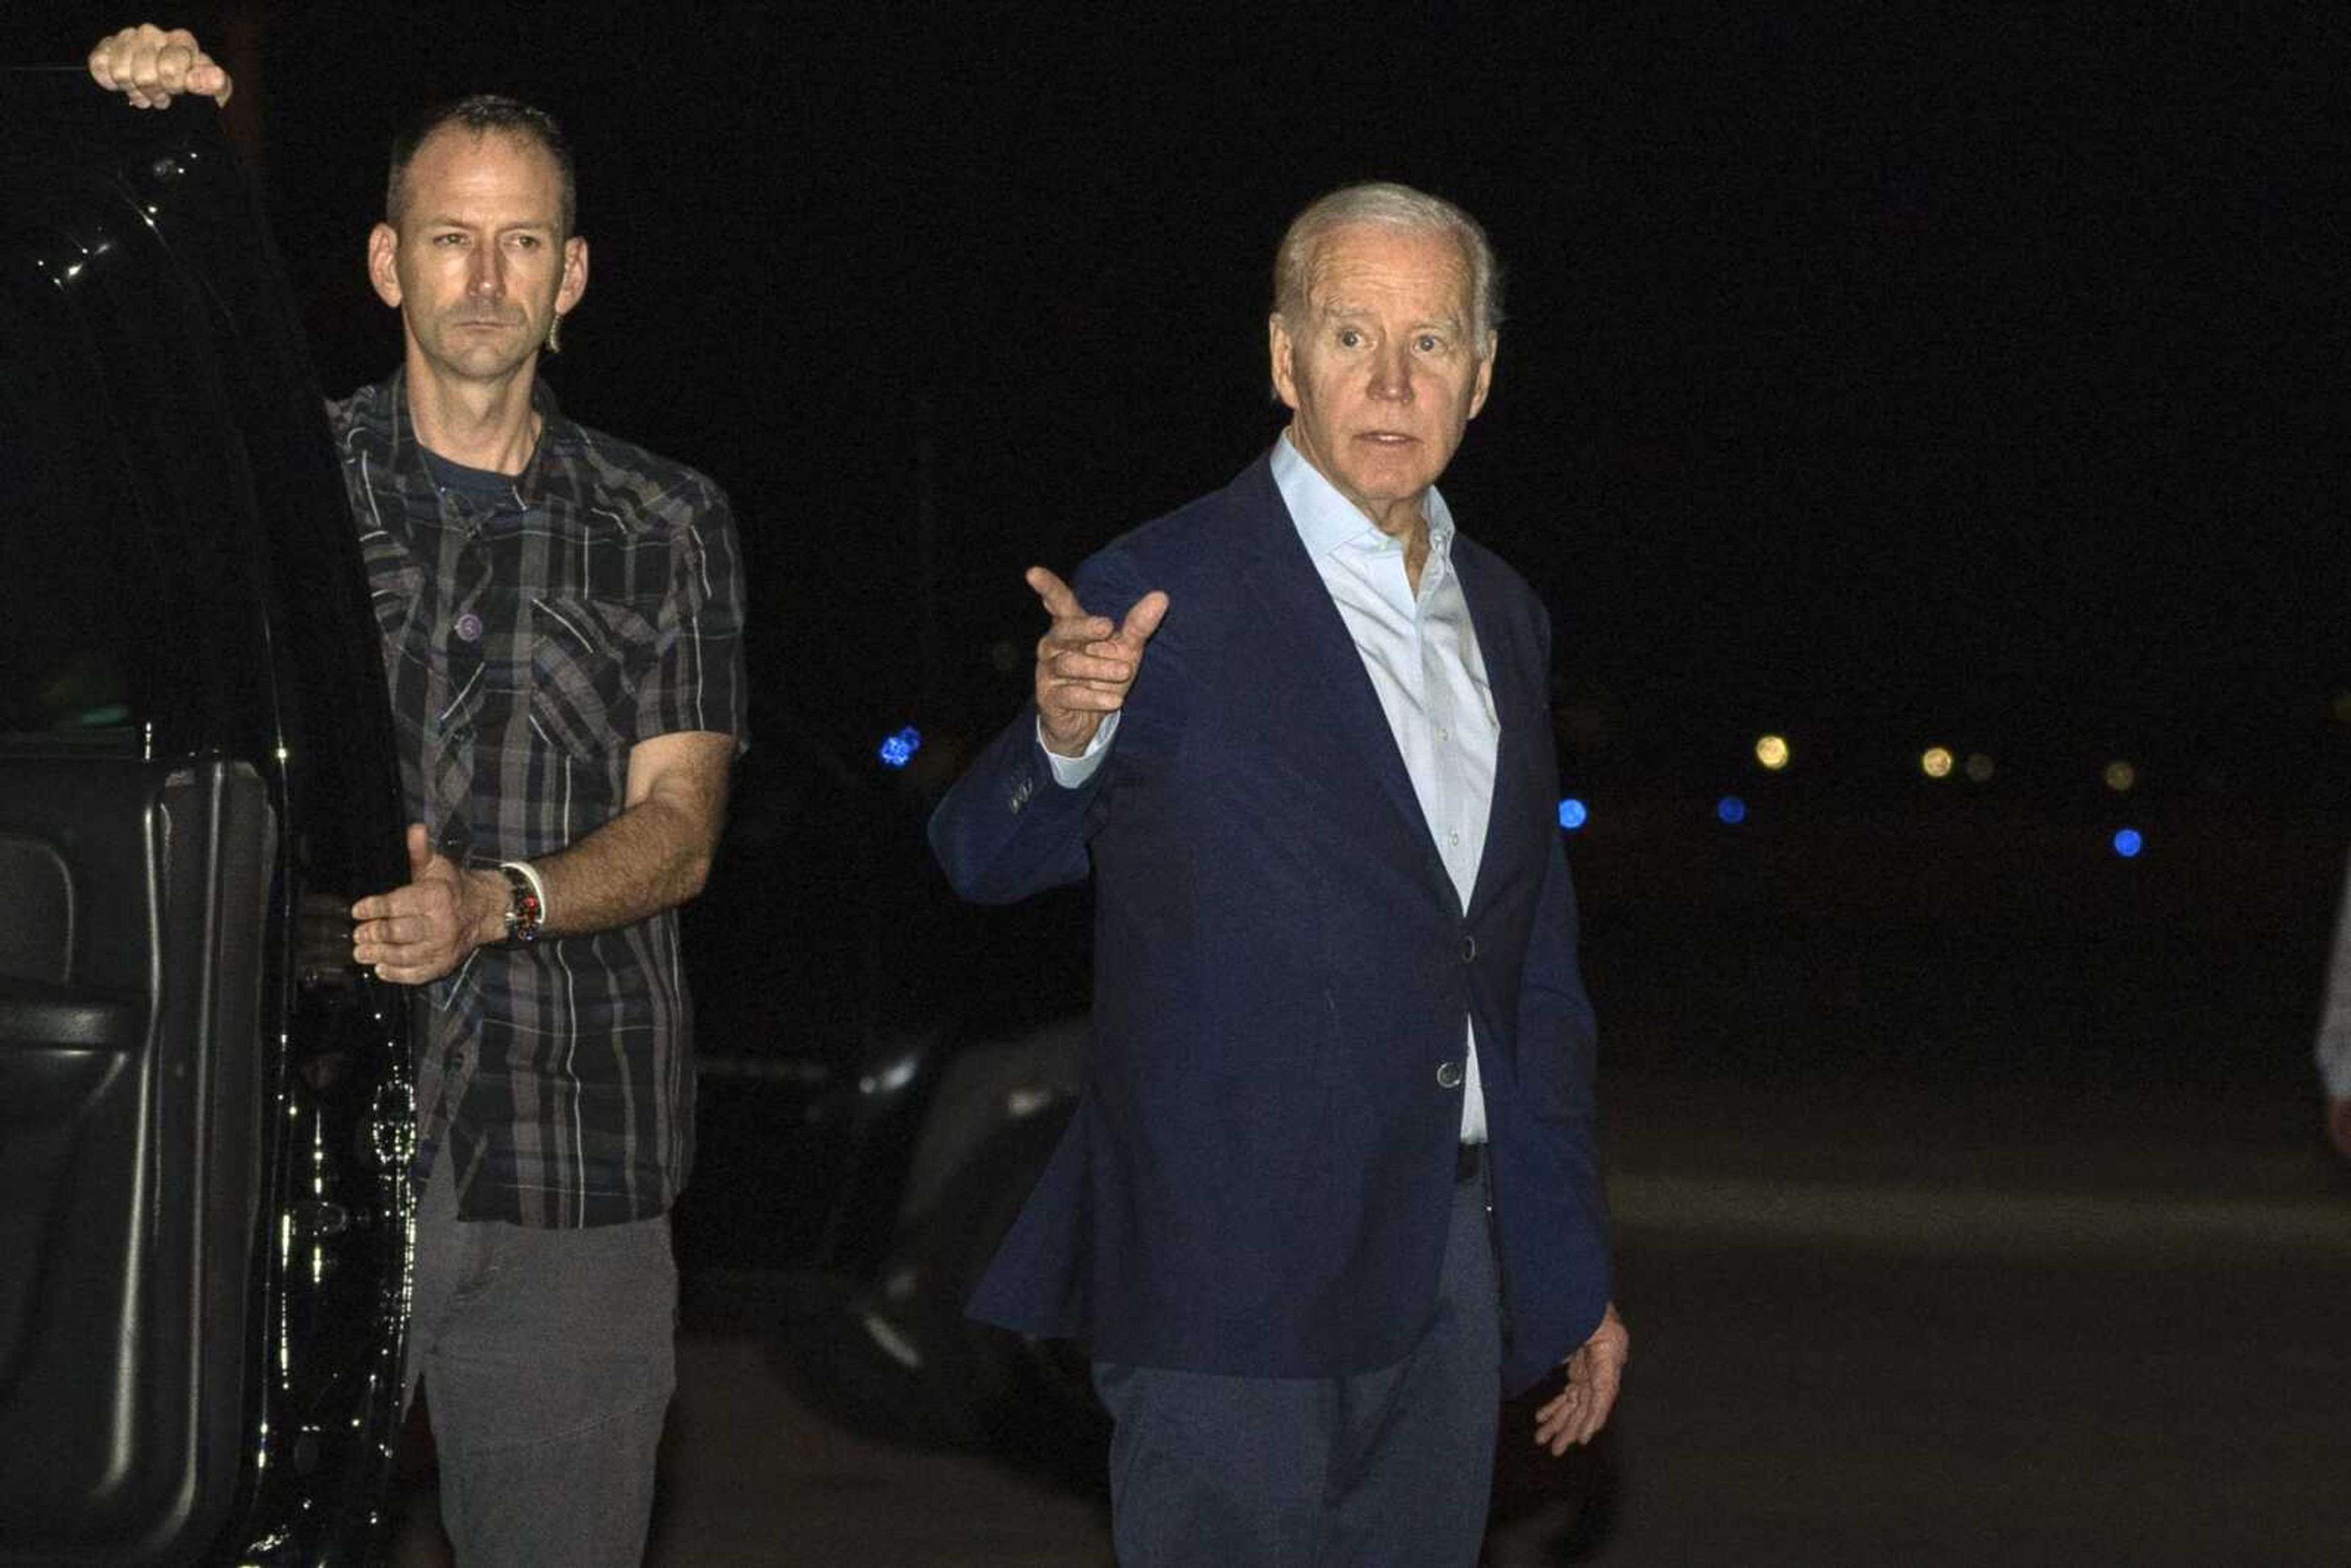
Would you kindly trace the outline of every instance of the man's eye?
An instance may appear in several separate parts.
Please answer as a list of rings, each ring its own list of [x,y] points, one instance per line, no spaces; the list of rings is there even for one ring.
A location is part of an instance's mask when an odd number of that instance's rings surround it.
[[[460,234],[447,233],[434,236],[433,243],[437,246],[450,247],[463,244],[465,236]]]
[[[1422,351],[1433,353],[1442,350],[1443,340],[1435,334],[1422,334],[1417,340],[1417,346]]]
[[[1360,346],[1363,341],[1363,334],[1354,329],[1342,329],[1337,334],[1336,340],[1340,346],[1350,349]]]
[[[540,241],[537,235],[517,235],[513,242],[519,249],[533,250],[538,247]]]

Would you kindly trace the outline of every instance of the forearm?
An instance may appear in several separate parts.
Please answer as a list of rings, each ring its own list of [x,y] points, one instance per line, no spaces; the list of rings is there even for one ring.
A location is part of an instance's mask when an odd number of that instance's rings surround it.
[[[585,935],[630,925],[689,901],[703,889],[711,865],[713,849],[684,812],[656,798],[633,806],[562,851],[530,862],[544,889],[542,937]],[[485,909],[475,929],[478,943],[503,941],[511,890],[504,872],[492,867],[467,873],[478,894],[468,902]]]
[[[619,814],[561,850],[529,861],[543,894],[542,936],[585,935],[628,925],[683,904],[700,893],[707,878],[724,819],[732,740],[717,734],[670,735],[639,747],[632,758],[627,803]],[[512,890],[502,869],[491,867],[468,871],[467,908],[475,942],[503,941]]]
[[[1057,783],[1049,757],[1036,741],[1033,709],[1027,711],[987,747],[937,807],[928,826],[929,844],[951,884],[965,899],[989,904],[1012,903],[1046,889],[1085,880],[1091,866],[1087,847],[1090,812],[1103,785],[1098,772],[1072,789]]]

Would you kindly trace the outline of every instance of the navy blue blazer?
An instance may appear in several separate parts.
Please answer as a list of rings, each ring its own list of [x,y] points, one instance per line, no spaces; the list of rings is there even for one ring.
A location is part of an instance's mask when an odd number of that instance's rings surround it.
[[[1605,1207],[1593,1149],[1593,1021],[1576,964],[1576,906],[1561,845],[1548,695],[1549,620],[1525,581],[1490,552],[1458,535],[1452,549],[1499,716],[1495,794],[1477,883],[1465,911],[1431,836],[1368,674],[1261,458],[1228,486],[1118,539],[1082,565],[1073,585],[1089,612],[1117,618],[1152,588],[1171,596],[1102,768],[1074,790],[1054,781],[1028,708],[977,757],[933,816],[930,841],[951,882],[968,899],[1003,903],[1092,875],[1096,888],[1095,991],[1085,1088],[1071,1127],[970,1303],[974,1316],[1033,1334],[1081,1338],[1101,1360],[1228,1374],[1319,1377],[1384,1367],[1404,1356],[1432,1319],[1448,1218],[1463,1091],[1440,1082],[1439,1067],[1462,1058],[1464,1013],[1474,1019],[1489,1125],[1508,1336],[1504,1382],[1515,1393],[1588,1338],[1610,1297]]]

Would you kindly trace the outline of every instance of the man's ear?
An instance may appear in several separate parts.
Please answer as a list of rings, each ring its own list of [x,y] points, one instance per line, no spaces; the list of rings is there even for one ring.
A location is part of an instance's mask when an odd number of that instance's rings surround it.
[[[1301,405],[1297,391],[1293,344],[1280,313],[1277,311],[1269,315],[1269,346],[1271,379],[1274,390],[1283,403],[1295,413]]]
[[[1468,416],[1474,419],[1481,410],[1489,395],[1499,343],[1499,333],[1489,333],[1478,370],[1473,394]]]
[[[589,275],[589,247],[585,237],[575,235],[565,240],[563,247],[563,273],[555,304],[556,314],[568,316],[586,289]]]
[[[367,252],[367,269],[373,289],[388,307],[399,308],[404,296],[398,277],[396,262],[398,241],[397,232],[387,223],[378,222],[370,232]]]

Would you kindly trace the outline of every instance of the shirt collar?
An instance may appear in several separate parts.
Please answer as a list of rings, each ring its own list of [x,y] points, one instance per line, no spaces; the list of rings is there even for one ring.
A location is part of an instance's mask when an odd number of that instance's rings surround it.
[[[1370,536],[1380,537],[1375,525],[1296,449],[1286,428],[1276,441],[1270,458],[1271,475],[1310,556],[1320,558]],[[1430,561],[1447,562],[1455,527],[1447,505],[1434,485],[1426,492],[1424,506],[1429,528]]]
[[[371,427],[381,454],[394,473],[404,473],[430,486],[432,479],[425,468],[406,402],[404,367],[397,367],[361,403],[373,405],[360,413],[360,423]],[[530,400],[541,423],[540,437],[523,473],[513,477],[517,500],[528,506],[541,500],[552,453],[577,444],[577,429],[563,416],[545,377],[535,377]],[[403,465],[403,452],[413,459],[413,468]]]

